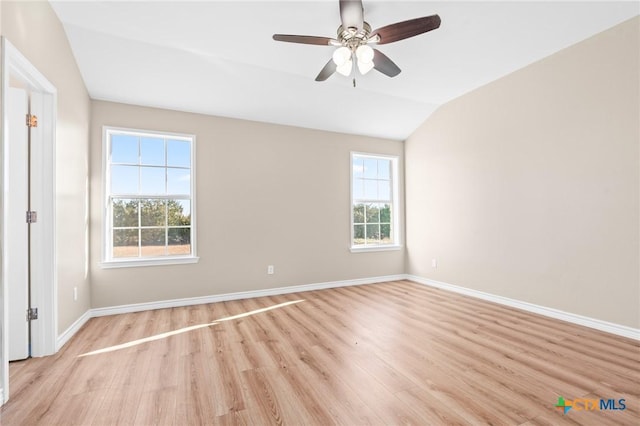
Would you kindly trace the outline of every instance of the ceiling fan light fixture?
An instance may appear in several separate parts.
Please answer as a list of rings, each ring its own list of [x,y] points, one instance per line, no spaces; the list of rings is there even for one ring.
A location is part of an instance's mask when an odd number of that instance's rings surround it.
[[[353,60],[349,59],[341,65],[336,68],[336,71],[341,74],[345,76],[349,76],[351,73],[353,66]]]
[[[374,50],[369,46],[365,45],[361,45],[356,49],[355,53],[357,60],[357,65],[359,70],[362,75],[364,75],[370,71],[374,66],[373,62],[374,56]]]
[[[350,49],[344,46],[337,48],[333,53],[332,58],[334,63],[336,64],[338,68],[342,66],[347,62],[351,62],[351,58],[352,54]]]
[[[372,61],[366,62],[359,60],[358,59],[357,65],[360,72],[363,75],[367,74],[374,67],[374,63]]]
[[[356,50],[356,56],[359,62],[368,63],[372,63],[374,57],[374,53],[373,48],[367,45],[360,45]]]

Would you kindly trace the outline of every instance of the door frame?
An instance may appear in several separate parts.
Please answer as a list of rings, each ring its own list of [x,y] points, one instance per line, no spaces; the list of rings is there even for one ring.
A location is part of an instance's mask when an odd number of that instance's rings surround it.
[[[8,118],[6,111],[7,95],[11,77],[19,80],[42,99],[42,106],[38,118],[38,127],[42,130],[32,133],[32,187],[31,192],[32,204],[38,213],[38,226],[32,226],[31,235],[32,241],[38,241],[31,248],[32,264],[31,305],[38,308],[39,318],[31,322],[31,354],[36,357],[50,355],[56,353],[57,323],[57,290],[55,212],[56,187],[55,182],[55,155],[57,104],[57,90],[6,38],[2,36],[2,95],[1,99],[2,113],[2,133],[0,137],[0,205],[4,206],[11,198],[10,188],[5,183],[5,176],[7,156]],[[8,324],[8,311],[6,266],[11,260],[11,251],[3,231],[7,227],[4,207],[0,222],[1,289],[0,289],[2,317],[0,332],[2,336],[1,346],[2,376],[0,387],[0,406],[9,399]]]

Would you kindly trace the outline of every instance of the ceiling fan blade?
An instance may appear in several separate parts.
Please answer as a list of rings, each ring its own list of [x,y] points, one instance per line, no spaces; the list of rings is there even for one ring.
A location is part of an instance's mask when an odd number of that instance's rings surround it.
[[[374,68],[380,72],[390,77],[394,77],[398,75],[402,70],[389,58],[384,54],[377,49],[373,49],[374,51],[374,59],[373,57]]]
[[[339,4],[340,6],[340,13],[342,25],[345,29],[351,27],[362,29],[364,20],[363,15],[364,14],[363,9],[362,0],[340,0]]]
[[[333,60],[334,59],[330,59],[320,72],[316,78],[315,81],[323,81],[327,80],[330,76],[334,74],[337,68],[337,66]]]
[[[376,44],[386,44],[405,39],[439,28],[441,21],[440,17],[437,15],[418,18],[392,24],[379,28],[371,33],[371,37],[373,37],[377,34],[381,40]]]
[[[273,39],[277,41],[296,43],[315,45],[331,45],[334,39],[326,37],[296,35],[274,34]]]

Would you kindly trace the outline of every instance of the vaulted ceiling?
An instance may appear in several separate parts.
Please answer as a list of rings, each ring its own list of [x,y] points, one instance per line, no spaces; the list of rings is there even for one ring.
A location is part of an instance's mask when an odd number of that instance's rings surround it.
[[[364,1],[365,20],[374,28],[417,17],[438,14],[442,21],[440,29],[379,48],[403,70],[396,78],[390,78],[374,71],[357,78],[357,86],[353,88],[352,79],[336,74],[323,83],[313,80],[336,48],[276,42],[271,38],[274,33],[297,34],[335,37],[340,20],[338,0],[306,1],[61,1],[53,0],[52,5],[63,24],[90,96],[96,99],[401,140],[405,139],[439,106],[455,98],[639,14],[638,2],[570,2],[396,1]]]

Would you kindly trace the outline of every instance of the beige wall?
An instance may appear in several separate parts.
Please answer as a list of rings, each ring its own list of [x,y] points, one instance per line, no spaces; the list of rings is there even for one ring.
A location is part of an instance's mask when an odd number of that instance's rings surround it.
[[[1,24],[2,34],[57,88],[56,169],[56,214],[58,305],[58,333],[62,332],[90,308],[90,291],[88,277],[86,273],[86,243],[88,229],[86,221],[88,164],[88,139],[90,112],[89,98],[61,24],[48,2],[1,1]],[[79,292],[78,302],[73,300],[73,289],[77,285]]]
[[[404,251],[351,254],[349,250],[350,226],[349,187],[351,150],[403,156],[403,144],[399,142],[238,120],[97,101],[92,101],[91,152],[91,260],[92,308],[254,290],[268,288],[399,274],[404,273]],[[196,134],[196,159],[198,264],[118,269],[100,268],[102,236],[102,129],[103,125]],[[275,275],[266,275],[266,269],[269,264],[275,265]]]
[[[635,18],[442,106],[406,142],[407,271],[411,274],[632,327],[640,327],[639,174],[640,106],[639,87],[639,18]],[[431,268],[431,258],[438,258],[438,269]]]

